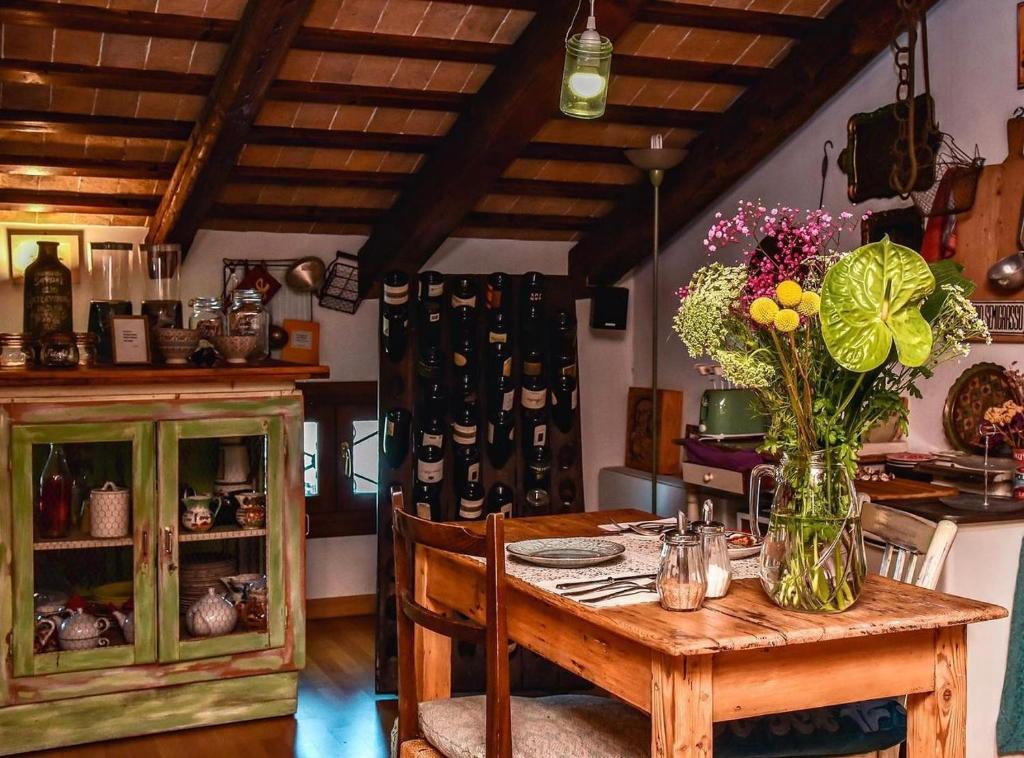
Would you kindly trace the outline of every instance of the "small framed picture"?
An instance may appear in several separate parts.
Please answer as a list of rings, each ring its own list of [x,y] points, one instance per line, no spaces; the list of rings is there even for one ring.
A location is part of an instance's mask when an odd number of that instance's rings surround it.
[[[38,257],[38,241],[58,242],[58,258],[71,272],[73,285],[80,282],[81,259],[84,246],[84,233],[79,230],[56,230],[7,228],[8,257],[8,275],[15,285],[23,284],[25,269]]]
[[[112,316],[111,321],[111,327],[113,360],[115,364],[146,364],[151,363],[151,356],[149,340],[149,323],[147,317],[141,316]]]
[[[288,362],[312,365],[319,364],[319,323],[315,321],[284,319],[281,325],[288,334],[288,341],[281,353],[281,359]]]

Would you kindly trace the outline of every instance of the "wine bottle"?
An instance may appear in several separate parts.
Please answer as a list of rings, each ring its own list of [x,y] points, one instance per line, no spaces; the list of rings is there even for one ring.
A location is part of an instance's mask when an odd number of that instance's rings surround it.
[[[422,446],[417,452],[416,480],[428,484],[437,484],[443,480],[443,452],[441,448],[434,446]]]
[[[445,445],[445,429],[443,420],[437,416],[429,415],[422,418],[417,434],[416,444],[417,450],[421,447],[437,447],[443,450]]]
[[[514,494],[512,489],[503,483],[497,481],[491,488],[488,494],[487,501],[487,514],[500,513],[507,517],[511,517],[513,508]]]
[[[421,304],[428,302],[435,302],[439,304],[443,302],[444,288],[444,278],[442,274],[433,270],[426,270],[419,273],[418,278],[418,299]]]
[[[414,513],[420,518],[435,521],[445,521],[444,515],[441,511],[441,484],[417,481],[413,489]]]
[[[550,476],[551,456],[550,449],[546,446],[534,446],[530,452],[528,458],[525,476],[526,502],[527,515],[538,515],[548,513],[550,509]]]
[[[51,444],[48,456],[40,476],[36,516],[36,536],[42,538],[57,538],[66,537],[70,527],[73,478],[62,446],[58,444]]]
[[[392,362],[397,362],[403,357],[408,341],[408,318],[409,280],[408,275],[400,271],[392,271],[385,275],[383,306],[381,314],[381,330],[385,353]]]
[[[481,469],[479,447],[475,446],[463,446],[455,448],[454,458],[455,474],[455,490],[459,492],[465,483],[471,481],[481,481]]]
[[[475,309],[477,304],[477,286],[475,280],[467,276],[456,278],[451,289],[451,306],[454,310],[460,307],[467,307],[471,309]]]
[[[513,410],[499,409],[492,413],[488,421],[486,445],[488,458],[494,468],[499,469],[505,466],[514,450],[515,416]]]
[[[508,286],[509,278],[507,274],[503,272],[493,272],[488,278],[486,292],[486,306],[489,310],[498,311],[502,310],[504,306],[504,297]]]
[[[484,504],[485,496],[483,487],[480,482],[471,480],[466,482],[461,489],[459,500],[459,507],[458,512],[459,520],[480,520],[484,515]]]
[[[546,348],[545,341],[544,294],[543,290],[544,279],[542,274],[535,272],[529,272],[523,276],[522,295],[522,307],[520,317],[520,329],[523,348],[528,351],[542,351]]]
[[[551,393],[551,413],[552,421],[558,429],[564,433],[568,433],[572,428],[578,403],[578,390],[576,376],[563,374],[556,378]]]
[[[456,412],[452,422],[452,440],[455,445],[468,446],[473,446],[477,445],[478,431],[477,406],[473,403],[462,403]]]
[[[385,414],[384,429],[381,438],[381,445],[384,456],[391,468],[398,468],[403,463],[408,452],[412,420],[411,413],[405,408],[398,407],[389,409]]]
[[[58,258],[58,242],[37,241],[38,255],[24,270],[23,331],[33,340],[38,339],[50,332],[73,333],[73,309],[71,272]]]
[[[531,352],[523,363],[523,377],[519,400],[523,410],[523,436],[522,441],[525,449],[547,445],[547,389],[544,382],[543,369],[539,353]]]

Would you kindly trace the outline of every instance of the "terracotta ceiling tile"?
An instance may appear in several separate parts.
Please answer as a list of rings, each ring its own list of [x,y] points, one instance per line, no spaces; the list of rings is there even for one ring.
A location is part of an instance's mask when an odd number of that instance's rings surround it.
[[[456,114],[438,111],[413,110],[408,112],[408,118],[405,124],[404,133],[440,136],[446,134],[456,119]]]
[[[301,103],[271,100],[267,100],[262,105],[256,119],[256,124],[262,126],[279,126],[292,127]]]
[[[501,195],[486,195],[478,201],[473,210],[480,212],[507,213],[511,212],[515,207],[517,198],[515,196]]]
[[[325,104],[309,103],[301,103],[292,126],[300,128],[328,129],[333,121],[338,106]]]
[[[18,26],[5,23],[2,27],[3,57],[48,61],[52,59],[54,36],[54,30],[45,28]]]
[[[703,97],[695,104],[694,108],[700,110],[706,110],[718,112],[725,112],[745,90],[743,87],[728,85],[711,85],[713,86],[707,87]]]
[[[192,51],[191,59],[187,71],[192,73],[215,75],[219,70],[228,46],[220,43],[196,42]]]
[[[51,110],[51,89],[47,86],[22,84],[18,83],[7,83],[4,88],[3,97],[3,106],[6,108],[32,110]]]
[[[251,204],[259,202],[260,192],[261,186],[254,184],[245,184],[227,183],[218,194],[217,201],[232,204]]]
[[[739,59],[737,63],[745,63],[749,60],[757,60],[758,62],[751,65],[761,65],[772,68],[784,59],[795,42],[794,41],[771,37],[761,37],[755,46],[750,49],[747,54]]]
[[[409,153],[390,152],[385,154],[383,159],[380,164],[379,169],[381,171],[404,173],[412,173],[418,169],[423,160],[423,156],[419,154]]]
[[[277,79],[299,81],[312,81],[319,65],[323,54],[315,51],[297,50],[293,49],[289,51],[277,75]]]
[[[544,161],[532,159],[517,159],[507,168],[503,175],[510,178],[525,179],[535,179],[544,166],[546,162]]]
[[[532,19],[534,14],[530,11],[510,10],[503,20],[501,25],[492,38],[494,43],[509,44],[515,42]]]
[[[458,39],[481,41],[491,41],[504,22],[506,17],[510,11],[506,9],[480,6],[470,6],[459,29]]]
[[[306,26],[322,28],[334,28],[336,20],[342,17],[342,6],[344,5],[337,0],[314,0],[310,9],[304,22]]]
[[[156,9],[158,12],[179,14],[197,16],[202,16],[208,0],[159,0]]]
[[[151,70],[157,70],[188,71],[196,42],[189,40],[162,38],[152,38],[149,47],[145,67]]]
[[[168,159],[166,142],[157,140],[138,140],[132,139],[127,141],[123,148],[123,158],[129,160],[148,160],[159,161]],[[175,149],[174,153],[175,159],[179,150]]]
[[[80,179],[79,184],[76,190],[82,193],[92,193],[113,194],[118,192],[118,179],[114,178],[84,177]],[[132,194],[139,193],[136,187],[134,190],[126,190]]]
[[[376,84],[384,84],[401,89],[418,90],[428,89],[453,91],[452,87],[441,84],[435,85],[431,83],[442,64],[438,61],[403,58],[381,60],[394,60],[396,64],[389,78],[384,82],[377,80],[371,83]],[[382,74],[385,69],[382,64],[379,70]]]
[[[142,69],[145,65],[150,38],[119,34],[105,34],[100,57],[101,65],[108,66]]]
[[[164,119],[177,119],[181,105],[179,97],[162,93],[142,92],[138,94],[136,117]]]
[[[139,93],[135,92],[108,90],[98,90],[95,105],[95,114],[116,115],[128,117],[136,117],[138,110]]]
[[[418,0],[386,0],[374,31],[387,34],[414,35],[431,3]]]
[[[333,122],[331,128],[337,130],[346,130],[363,131],[367,129],[376,109],[364,106],[357,106],[343,105],[338,107],[337,113]]]
[[[459,28],[468,12],[469,5],[441,2],[432,2],[426,11],[415,33],[418,36],[438,37],[448,39],[453,39],[457,38]]]
[[[205,98],[197,95],[182,95],[178,97],[178,108],[174,118],[176,120],[193,121],[197,120],[201,111],[205,104]]]
[[[2,172],[0,175],[0,188],[13,189],[36,190],[39,188],[41,177],[21,174]]]
[[[460,92],[476,92],[489,75],[492,68],[491,66],[442,61],[438,63],[425,89]]]
[[[352,83],[374,86],[387,86],[391,83],[402,59],[389,57],[364,55],[359,57],[351,78]]]
[[[292,205],[295,201],[298,188],[289,186],[269,185],[265,185],[259,188],[258,198],[258,202],[262,203],[273,204]]]
[[[243,147],[238,160],[238,165],[255,166],[272,166],[276,164],[277,158],[281,148],[276,146],[263,145],[248,143]]]
[[[298,168],[312,168],[318,165],[313,161],[317,149],[302,147],[283,147],[276,165]]]
[[[350,151],[344,168],[352,170],[363,171],[378,171],[386,153],[381,151],[359,150]]]
[[[54,60],[61,62],[94,66],[99,63],[103,37],[102,33],[62,29],[55,29],[53,47]]]
[[[351,151],[343,150],[316,149],[314,152],[313,164],[318,168],[334,170],[340,170],[345,168],[348,162]]]
[[[238,19],[243,15],[247,0],[205,0],[203,16],[211,18]]]
[[[614,43],[615,53],[634,55],[653,55],[645,45],[647,39],[654,31],[657,25],[646,23],[633,23]],[[612,66],[614,70],[614,58]]]
[[[346,54],[325,52],[320,55],[317,64],[311,68],[313,81],[324,81],[340,83],[347,83],[353,80],[354,73],[359,62],[360,56],[353,54]]]
[[[376,27],[383,11],[385,3],[381,0],[345,0],[343,7],[337,19],[343,28],[358,31],[373,31]]]
[[[483,64],[478,64],[473,67],[468,81],[463,91],[476,93],[481,88],[494,69],[494,66]]]
[[[109,0],[109,2],[90,3],[118,10],[127,10],[149,12],[154,12],[158,10],[159,0]]]
[[[406,132],[406,126],[411,112],[407,110],[388,108],[377,108],[367,124],[365,131],[375,132],[392,133],[398,134]]]

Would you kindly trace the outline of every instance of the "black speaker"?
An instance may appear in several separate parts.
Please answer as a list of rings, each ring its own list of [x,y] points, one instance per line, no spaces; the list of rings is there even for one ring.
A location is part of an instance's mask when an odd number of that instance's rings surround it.
[[[590,324],[591,328],[598,329],[625,330],[627,323],[629,289],[622,287],[591,287],[590,291],[591,301],[591,311]]]

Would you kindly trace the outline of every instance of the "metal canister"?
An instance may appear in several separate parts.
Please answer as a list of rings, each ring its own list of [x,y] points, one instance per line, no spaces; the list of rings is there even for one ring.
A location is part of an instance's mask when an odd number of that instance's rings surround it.
[[[76,346],[78,350],[78,365],[84,367],[89,367],[95,365],[97,356],[98,340],[97,335],[87,332],[76,332],[74,335]]]
[[[27,335],[20,333],[0,333],[0,369],[24,369],[34,363],[34,351]]]

